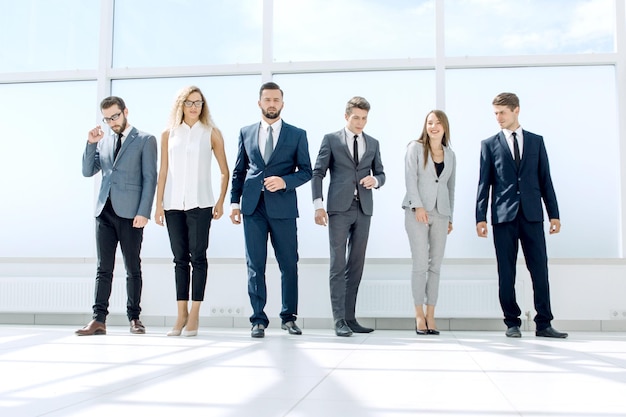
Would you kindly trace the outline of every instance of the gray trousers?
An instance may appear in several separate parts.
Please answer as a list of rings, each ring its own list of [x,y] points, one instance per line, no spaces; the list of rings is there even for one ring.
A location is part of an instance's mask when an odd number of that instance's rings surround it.
[[[329,213],[330,272],[329,277],[332,312],[335,320],[343,319],[350,320],[355,319],[355,310],[357,294],[363,271],[370,226],[371,216],[364,214],[359,206],[359,202],[355,200],[348,211]]]
[[[415,305],[436,305],[438,297],[441,265],[443,258],[447,238],[449,217],[439,214],[436,208],[428,213],[428,224],[418,222],[415,218],[415,212],[409,208],[405,208],[405,228],[408,236],[412,257],[411,287]]]

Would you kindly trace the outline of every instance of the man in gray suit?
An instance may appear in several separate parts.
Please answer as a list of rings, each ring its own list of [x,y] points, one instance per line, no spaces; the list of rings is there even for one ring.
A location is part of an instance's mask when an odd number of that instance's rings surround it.
[[[330,257],[330,289],[332,310],[335,323],[335,332],[337,336],[350,336],[354,333],[370,333],[373,329],[360,326],[355,317],[355,308],[358,289],[362,276],[373,206],[372,189],[381,187],[386,182],[379,150],[379,142],[363,132],[371,105],[363,97],[354,97],[348,101],[345,112],[346,126],[337,132],[331,133],[324,136],[313,172],[312,185],[316,224],[329,227]],[[329,169],[331,178],[328,192],[327,211],[323,208],[322,181]]]
[[[98,263],[95,290],[95,303],[93,307],[93,320],[83,328],[76,331],[79,336],[106,334],[106,320],[111,292],[116,250],[119,242],[121,248],[127,273],[127,315],[130,322],[130,332],[134,334],[144,334],[145,328],[139,319],[142,282],[140,253],[143,236],[143,227],[148,223],[155,193],[157,178],[157,145],[155,136],[137,130],[129,124],[127,118],[128,111],[122,98],[112,96],[104,99],[101,103],[101,109],[103,120],[115,134],[106,136],[99,125],[88,132],[88,139],[82,161],[82,172],[85,177],[91,177],[102,170],[102,180],[95,212],[96,218],[96,236]]]

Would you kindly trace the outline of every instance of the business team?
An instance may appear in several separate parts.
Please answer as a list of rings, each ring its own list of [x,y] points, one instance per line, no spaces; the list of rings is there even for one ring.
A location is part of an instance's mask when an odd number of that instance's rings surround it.
[[[378,140],[363,132],[371,106],[365,98],[356,96],[348,101],[345,112],[346,127],[323,137],[314,170],[311,166],[306,131],[281,120],[284,93],[278,85],[270,81],[260,87],[258,104],[261,120],[240,130],[236,162],[232,173],[230,218],[234,225],[243,223],[250,303],[253,312],[250,318],[252,338],[263,338],[270,321],[265,311],[267,292],[265,279],[268,237],[271,241],[281,274],[281,328],[291,335],[303,334],[296,322],[298,310],[297,188],[311,180],[316,224],[329,227],[330,264],[329,287],[336,335],[344,337],[374,331],[356,321],[355,308],[364,262],[373,208],[373,191],[386,183]],[[550,220],[550,235],[560,231],[559,211],[549,169],[547,153],[542,137],[522,129],[519,123],[519,99],[512,93],[500,93],[493,101],[494,113],[502,131],[482,142],[476,209],[477,236],[487,237],[487,206],[491,197],[491,213],[499,279],[499,295],[508,337],[521,337],[521,311],[515,299],[515,265],[520,241],[534,287],[536,337],[563,338],[569,336],[553,328],[549,292],[546,244],[543,229],[543,200]],[[221,216],[228,172],[221,133],[213,126],[203,94],[195,86],[180,93],[174,108],[170,129],[163,134],[156,221],[162,225],[166,220],[174,256],[179,315],[170,335],[197,335],[199,307],[206,282],[206,253],[210,220]],[[116,249],[120,243],[127,272],[127,313],[132,334],[146,333],[139,318],[142,281],[140,253],[144,226],[148,221],[157,183],[157,149],[155,137],[132,128],[127,121],[128,110],[120,97],[108,97],[101,102],[102,117],[114,134],[105,136],[100,125],[90,131],[83,157],[83,174],[90,177],[102,171],[102,182],[96,206],[96,236],[98,263],[93,320],[75,333],[82,336],[105,334]],[[413,261],[412,284],[416,313],[416,334],[439,334],[433,318],[438,293],[439,273],[447,236],[452,230],[456,158],[450,147],[450,125],[444,112],[434,109],[427,116],[421,137],[409,145],[405,158],[405,181],[407,192],[402,204]],[[213,199],[209,174],[195,178],[187,176],[214,154],[223,174],[218,202]],[[322,183],[328,170],[331,176],[325,210]],[[186,309],[192,282],[192,311]]]

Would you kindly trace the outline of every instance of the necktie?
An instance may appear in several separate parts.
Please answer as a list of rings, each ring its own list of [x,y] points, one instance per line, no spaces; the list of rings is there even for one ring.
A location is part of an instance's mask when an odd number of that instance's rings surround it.
[[[118,140],[117,140],[115,149],[114,154],[114,160],[115,160],[121,148],[123,134],[120,133],[118,136]]]
[[[357,142],[358,135],[354,135],[353,148],[353,157],[356,165],[357,163],[357,166],[359,162],[358,149],[358,140]]]
[[[519,169],[520,163],[520,154],[518,142],[516,136],[517,136],[516,132],[512,132],[513,139],[514,155],[514,159],[516,166],[517,169]]]
[[[265,146],[264,155],[264,160],[266,164],[268,162],[273,151],[273,130],[271,126],[270,126],[268,131],[268,135]]]

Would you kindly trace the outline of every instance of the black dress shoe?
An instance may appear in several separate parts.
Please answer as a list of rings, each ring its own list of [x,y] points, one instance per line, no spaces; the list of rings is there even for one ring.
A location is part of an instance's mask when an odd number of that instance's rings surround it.
[[[427,332],[427,334],[432,335],[440,335],[440,331],[436,329],[428,329]]]
[[[557,338],[566,338],[568,337],[568,333],[560,332],[550,326],[545,329],[536,331],[536,336],[540,337]]]
[[[353,332],[348,325],[344,319],[340,319],[335,322],[335,332],[337,336],[346,337],[350,337],[353,333]]]
[[[281,324],[281,329],[286,330],[287,330],[289,334],[294,335],[301,335],[302,333],[301,329],[298,327],[294,321],[291,321]]]
[[[251,333],[251,337],[254,338],[264,338],[265,334],[264,332],[265,328],[266,327],[262,324],[254,324],[252,328]]]
[[[521,338],[522,336],[519,326],[512,326],[507,329],[505,333],[507,337],[516,338]]]
[[[427,329],[423,330],[417,328],[417,324],[415,330],[415,331],[417,335],[426,335],[428,334],[428,330]]]
[[[354,319],[352,320],[346,320],[346,322],[350,329],[355,333],[369,333],[374,331],[374,329],[361,326],[357,321],[358,320]]]

